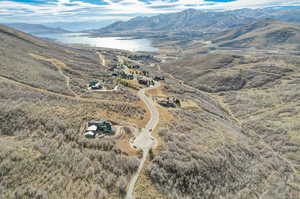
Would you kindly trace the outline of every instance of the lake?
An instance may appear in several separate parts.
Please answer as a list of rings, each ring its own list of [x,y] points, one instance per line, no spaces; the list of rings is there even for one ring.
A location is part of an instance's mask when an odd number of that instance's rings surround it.
[[[63,33],[59,34],[44,34],[34,35],[43,38],[47,38],[61,43],[72,44],[81,44],[88,45],[94,47],[101,47],[119,49],[127,50],[132,51],[141,51],[154,52],[158,50],[158,49],[153,47],[152,44],[151,40],[147,39],[134,39],[119,37],[90,37],[86,34],[82,33]]]

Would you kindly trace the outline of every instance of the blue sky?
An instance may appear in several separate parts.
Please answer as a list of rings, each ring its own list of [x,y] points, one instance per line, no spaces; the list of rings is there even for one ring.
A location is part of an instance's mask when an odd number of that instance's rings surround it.
[[[163,13],[177,12],[188,8],[192,8],[208,10],[231,10],[245,8],[251,8],[280,7],[287,6],[291,7],[296,6],[300,6],[300,0],[0,0],[0,23],[26,22],[27,23],[44,23],[63,22],[106,21],[127,20],[136,16],[150,16]]]

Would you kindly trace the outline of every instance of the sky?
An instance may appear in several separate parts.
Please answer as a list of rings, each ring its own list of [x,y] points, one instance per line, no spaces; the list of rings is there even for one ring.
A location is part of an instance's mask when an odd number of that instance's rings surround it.
[[[163,13],[168,13],[181,11],[189,8],[193,8],[207,10],[215,10],[219,11],[226,10],[231,10],[245,8],[285,7],[300,6],[300,0],[0,0],[0,23],[14,23],[18,22],[29,23],[36,23],[49,24],[58,22],[63,23],[74,23],[98,21],[99,22],[111,22],[119,20],[127,20],[136,16],[151,16]]]

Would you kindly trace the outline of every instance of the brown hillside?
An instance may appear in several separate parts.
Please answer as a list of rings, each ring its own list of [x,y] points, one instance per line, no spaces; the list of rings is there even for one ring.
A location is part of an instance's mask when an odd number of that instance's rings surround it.
[[[225,112],[217,114],[211,110],[207,112],[206,105],[200,103],[200,107],[205,110],[174,110],[173,114],[181,121],[161,130],[161,134],[164,138],[168,148],[154,159],[149,169],[149,174],[154,184],[165,193],[171,190],[176,190],[176,194],[184,193],[195,198],[296,198],[300,197],[300,178],[299,174],[300,168],[300,151],[299,128],[298,124],[300,109],[300,86],[299,82],[300,72],[299,66],[300,62],[300,56],[258,54],[242,52],[238,55],[223,51],[204,55],[195,54],[161,66],[162,69],[182,81],[181,85],[186,84],[199,90],[197,91],[188,90],[184,91],[170,87],[171,91],[179,96],[185,96],[197,101],[201,95],[196,92],[211,96],[220,103],[218,108]],[[216,119],[214,124],[209,118],[210,113],[223,115]],[[228,123],[231,117],[236,126],[229,128]],[[181,186],[183,182],[190,182]]]
[[[103,77],[105,67],[101,65],[96,51],[66,47],[36,38],[21,32],[1,26],[0,31],[0,163],[0,198],[37,198],[41,199],[50,198],[108,198],[119,198],[123,196],[127,185],[132,175],[138,167],[139,161],[136,156],[129,156],[117,146],[115,139],[111,138],[92,140],[85,139],[80,131],[87,120],[104,118],[116,121],[129,121],[135,124],[144,123],[145,110],[141,105],[139,99],[131,93],[126,91],[114,94],[100,94],[90,97],[85,97],[86,85],[90,80]],[[110,57],[116,57],[112,52]]]
[[[213,43],[217,44],[221,47],[240,48],[247,48],[252,47],[260,49],[270,49],[277,50],[281,49],[286,50],[300,50],[300,26],[299,24],[284,22],[276,20],[270,19],[263,19],[265,20],[260,20],[252,24],[247,25],[240,28],[236,29],[220,34],[221,35],[213,40]]]

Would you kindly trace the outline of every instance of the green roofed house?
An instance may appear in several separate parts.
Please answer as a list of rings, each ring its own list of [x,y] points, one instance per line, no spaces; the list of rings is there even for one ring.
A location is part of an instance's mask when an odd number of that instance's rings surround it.
[[[106,135],[111,134],[115,131],[114,130],[111,123],[105,120],[92,120],[88,122],[86,131],[85,131],[84,135],[86,138],[90,138],[103,137]]]
[[[100,131],[103,131],[105,133],[112,133],[112,124],[109,122],[103,121],[103,122],[97,125]]]
[[[91,81],[88,86],[90,89],[101,89],[102,87],[98,81]]]
[[[99,132],[100,133],[109,134],[113,132],[112,125],[110,122],[103,120],[92,120],[88,122],[88,129],[86,130],[91,130],[97,133]]]
[[[84,136],[87,138],[95,138],[95,133],[91,131],[86,131],[88,132],[85,132]]]

